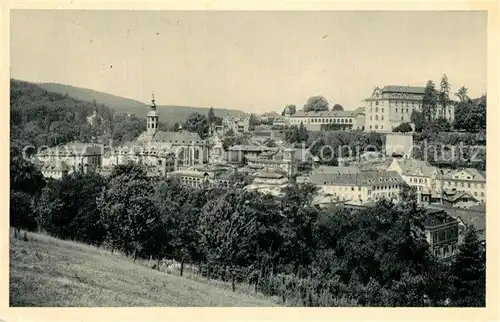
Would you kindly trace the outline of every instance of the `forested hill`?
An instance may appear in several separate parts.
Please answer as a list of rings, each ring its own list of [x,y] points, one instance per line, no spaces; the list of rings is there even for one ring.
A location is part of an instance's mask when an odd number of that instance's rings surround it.
[[[16,148],[21,148],[27,145],[33,145],[38,147],[43,145],[52,146],[62,144],[76,140],[89,143],[93,138],[99,138],[104,141],[111,139],[116,143],[132,140],[145,130],[145,120],[133,116],[129,117],[123,114],[115,115],[114,109],[102,104],[77,99],[65,94],[48,91],[32,83],[15,80],[11,80],[10,97],[10,123],[11,147]],[[100,117],[92,126],[87,120],[87,117],[91,116],[96,108]]]
[[[67,94],[76,99],[92,102],[94,100],[98,103],[106,105],[113,108],[118,111],[126,113],[133,113],[139,116],[142,109],[144,112],[144,118],[149,109],[148,105],[138,101],[94,90],[55,83],[39,83],[38,86],[48,91],[63,94]]]
[[[107,105],[119,112],[134,114],[140,118],[145,118],[149,110],[149,105],[138,101],[93,90],[55,83],[40,83],[40,87],[49,91],[68,95],[77,99],[88,101],[94,100],[98,103]],[[196,107],[172,105],[158,105],[158,111],[163,122],[172,124],[176,122],[183,123],[190,114],[196,112],[207,116],[209,109],[208,107]],[[222,117],[229,113],[229,115],[239,115],[244,113],[239,110],[214,108],[216,115]]]

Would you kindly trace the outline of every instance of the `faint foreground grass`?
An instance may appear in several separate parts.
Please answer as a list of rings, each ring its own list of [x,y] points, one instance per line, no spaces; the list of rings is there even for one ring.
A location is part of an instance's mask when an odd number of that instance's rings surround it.
[[[153,270],[143,265],[137,264],[124,257],[99,248],[58,239],[42,234],[26,233],[27,238],[19,237],[10,239],[10,306],[78,307],[139,307],[170,306],[276,306],[276,302],[271,299],[232,291],[205,281],[189,279]]]

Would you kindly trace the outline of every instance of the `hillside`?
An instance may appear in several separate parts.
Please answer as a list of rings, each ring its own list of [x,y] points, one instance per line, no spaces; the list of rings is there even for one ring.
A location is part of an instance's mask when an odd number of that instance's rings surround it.
[[[153,270],[101,249],[72,242],[59,240],[45,235],[27,233],[28,241],[20,236],[10,240],[10,306],[20,307],[27,306],[60,307],[64,306],[75,307],[94,307],[171,306],[275,306],[271,300],[258,298],[177,276]]]
[[[40,87],[49,91],[68,95],[79,100],[90,101],[96,100],[97,103],[106,105],[114,109],[118,112],[135,114],[138,117],[145,118],[148,112],[149,108],[147,104],[134,100],[113,95],[89,89],[81,88],[68,85],[53,83],[40,83]],[[158,105],[158,111],[162,122],[167,123],[184,122],[190,113],[196,112],[207,115],[209,108],[205,107],[195,107],[172,105]],[[216,116],[223,117],[228,113],[231,115],[239,115],[244,112],[238,110],[214,108]]]

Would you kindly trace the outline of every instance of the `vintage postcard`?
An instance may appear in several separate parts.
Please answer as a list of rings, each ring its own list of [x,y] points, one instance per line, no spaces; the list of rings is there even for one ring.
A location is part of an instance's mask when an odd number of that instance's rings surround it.
[[[497,76],[498,8],[496,2],[418,3],[270,3],[266,5],[229,3],[127,4],[66,3],[41,5],[34,2],[5,4],[2,38],[5,110],[4,125],[9,165],[5,164],[5,215],[2,220],[2,284],[6,293],[0,319],[7,321],[126,319],[263,319],[321,319],[338,316],[340,307],[344,319],[375,319],[373,307],[381,308],[380,318],[438,320],[458,318],[493,319],[498,312],[498,251],[495,182],[493,151],[487,151],[487,139],[494,143]],[[47,311],[25,310],[29,307],[51,308]]]

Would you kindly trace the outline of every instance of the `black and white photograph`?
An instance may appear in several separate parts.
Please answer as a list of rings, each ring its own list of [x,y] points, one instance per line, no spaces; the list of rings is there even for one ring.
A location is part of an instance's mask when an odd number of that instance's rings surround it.
[[[10,9],[9,36],[10,155],[8,253],[8,307],[15,307],[412,307],[429,308],[486,307],[486,133],[489,11],[483,10],[397,10],[148,10]]]

